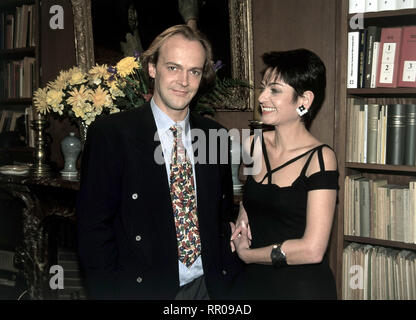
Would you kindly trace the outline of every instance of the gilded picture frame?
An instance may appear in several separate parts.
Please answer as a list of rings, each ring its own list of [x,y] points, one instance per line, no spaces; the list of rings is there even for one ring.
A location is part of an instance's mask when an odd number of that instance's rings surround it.
[[[253,86],[254,82],[253,43],[252,22],[252,0],[228,0],[229,12],[230,38],[232,77],[244,80]],[[71,0],[73,9],[76,56],[77,65],[83,70],[87,70],[94,65],[94,47],[91,10],[91,0]],[[219,110],[234,111],[252,111],[254,108],[254,90],[240,89],[236,89],[235,99],[226,104],[227,106]]]
[[[74,21],[75,48],[77,65],[84,71],[89,70],[94,64],[94,52],[93,31],[92,27],[91,6],[91,0],[71,0],[72,7],[73,11]]]
[[[254,88],[254,72],[253,49],[252,13],[252,0],[229,0],[229,12],[231,56],[232,70],[232,77],[245,80]],[[254,89],[248,90],[240,89],[235,102],[234,109],[242,111],[254,111],[255,99]]]

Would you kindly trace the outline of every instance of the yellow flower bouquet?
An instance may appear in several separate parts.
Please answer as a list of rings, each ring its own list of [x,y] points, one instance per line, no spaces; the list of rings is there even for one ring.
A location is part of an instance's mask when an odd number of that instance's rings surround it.
[[[96,65],[87,72],[83,72],[80,68],[74,67],[68,70],[63,70],[54,81],[49,82],[46,87],[40,88],[34,92],[33,103],[37,111],[43,115],[53,112],[62,117],[68,117],[71,119],[77,120],[89,125],[94,121],[97,116],[119,112],[123,110],[139,106],[149,99],[148,84],[141,65],[139,56],[124,58],[118,62],[116,66],[109,67],[106,65]]]
[[[149,101],[152,95],[149,91],[149,79],[141,64],[139,54],[135,53],[135,55],[123,58],[114,66],[96,65],[85,73],[78,67],[74,67],[68,70],[63,70],[54,81],[49,82],[46,87],[40,88],[34,92],[33,103],[37,111],[42,114],[54,113],[62,117],[67,117],[78,122],[81,131],[87,131],[84,125],[89,126],[97,116],[114,113],[141,106],[145,101]],[[222,78],[216,77],[215,84],[208,90],[194,99],[191,106],[193,110],[202,114],[213,115],[216,109],[226,107],[233,104],[235,100],[235,93],[234,88],[251,88],[246,82],[238,79]],[[213,65],[215,73],[222,68],[223,64],[219,61]],[[83,136],[87,132],[81,132]]]

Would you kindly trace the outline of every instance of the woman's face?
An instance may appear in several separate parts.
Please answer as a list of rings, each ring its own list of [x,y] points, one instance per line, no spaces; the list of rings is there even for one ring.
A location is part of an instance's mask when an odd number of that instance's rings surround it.
[[[268,69],[265,73],[261,85],[262,92],[259,97],[259,101],[262,113],[261,119],[264,124],[273,125],[281,125],[293,121],[299,121],[300,118],[296,111],[296,109],[299,105],[297,97],[294,100],[295,93],[294,89],[279,78],[274,70]]]

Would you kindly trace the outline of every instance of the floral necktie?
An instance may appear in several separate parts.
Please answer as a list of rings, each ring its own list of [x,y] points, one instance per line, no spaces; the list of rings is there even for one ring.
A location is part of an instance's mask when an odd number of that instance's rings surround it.
[[[198,257],[201,251],[201,245],[199,233],[195,191],[193,176],[192,164],[186,154],[182,141],[182,128],[179,126],[173,126],[169,129],[172,131],[174,139],[172,152],[172,156],[170,168],[170,188],[178,245],[178,253],[180,261],[189,268]]]

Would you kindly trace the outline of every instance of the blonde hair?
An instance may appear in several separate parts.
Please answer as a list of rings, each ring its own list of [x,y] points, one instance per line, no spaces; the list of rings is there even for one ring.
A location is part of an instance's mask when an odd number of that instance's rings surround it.
[[[148,74],[148,67],[149,63],[156,65],[157,64],[160,51],[160,49],[165,42],[170,38],[175,35],[181,35],[186,39],[192,41],[199,41],[203,47],[205,51],[206,55],[200,87],[200,88],[212,85],[214,81],[215,77],[215,73],[212,64],[213,56],[211,44],[204,34],[197,30],[193,29],[187,25],[182,24],[170,27],[157,36],[150,45],[148,49],[143,53],[142,60],[143,65],[144,69]]]

